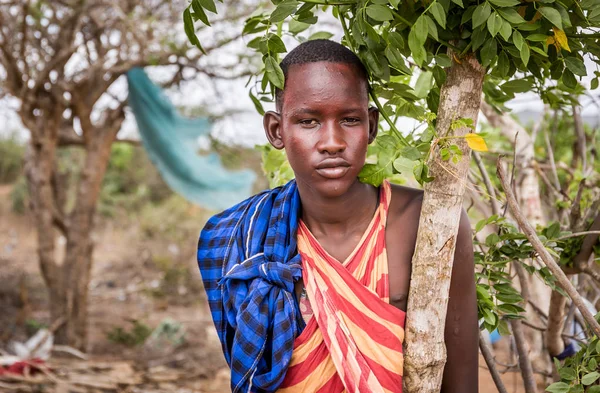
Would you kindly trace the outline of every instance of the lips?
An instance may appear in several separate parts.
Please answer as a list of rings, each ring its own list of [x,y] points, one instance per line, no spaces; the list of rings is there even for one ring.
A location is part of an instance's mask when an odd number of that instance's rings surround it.
[[[322,176],[329,179],[337,179],[343,177],[347,173],[350,168],[350,164],[343,159],[339,158],[331,158],[323,161],[316,166],[316,172]]]

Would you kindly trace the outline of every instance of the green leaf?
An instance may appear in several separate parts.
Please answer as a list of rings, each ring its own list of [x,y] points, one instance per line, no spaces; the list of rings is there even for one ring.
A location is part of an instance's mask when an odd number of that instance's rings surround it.
[[[510,68],[510,61],[507,55],[504,51],[502,51],[499,56],[498,60],[497,67],[496,67],[501,78],[502,76],[503,78],[507,76]]]
[[[419,40],[416,36],[415,30],[411,29],[408,39],[408,44],[412,54],[413,59],[418,66],[422,65],[426,59],[426,53],[423,45],[424,43]]]
[[[210,23],[206,14],[199,1],[200,0],[193,0],[191,4],[194,14],[192,15],[195,20],[201,20],[206,26],[210,26]]]
[[[512,7],[520,4],[520,1],[518,0],[489,0],[491,3],[499,7]]]
[[[488,32],[489,31],[492,37],[495,37],[498,32],[499,31],[503,21],[502,20],[501,16],[495,12],[491,14],[487,21]]]
[[[398,8],[399,3],[400,5],[400,0],[388,0],[389,4],[393,6],[392,7],[395,9]]]
[[[426,20],[423,16],[420,16],[415,22],[412,28],[411,27],[411,32],[415,30],[416,37],[422,45],[423,44],[424,44],[427,38],[428,34],[428,28]]]
[[[184,29],[189,41],[194,45],[200,49],[204,54],[205,52],[200,43],[195,33],[194,24],[189,7],[184,10],[183,15],[184,25]]]
[[[559,369],[559,374],[561,379],[569,381],[573,381],[577,378],[577,374],[573,368],[569,367],[563,367]]]
[[[524,40],[521,33],[518,31],[514,31],[512,35],[513,42],[516,48],[517,48],[520,52],[522,48],[524,43]]]
[[[388,34],[388,45],[392,45],[395,48],[400,50],[405,48],[405,43],[404,38],[398,33],[393,31]]]
[[[522,93],[530,91],[533,87],[532,82],[526,79],[516,79],[509,81],[500,86],[502,90],[508,93]]]
[[[581,380],[583,384],[584,385],[588,386],[590,385],[600,378],[600,373],[598,372],[593,372],[586,374]]]
[[[497,44],[495,39],[489,39],[483,46],[480,53],[481,54],[482,64],[483,67],[488,67],[496,56],[497,52]]]
[[[582,60],[578,58],[574,57],[567,57],[564,59],[566,67],[574,74],[580,76],[586,76],[587,74],[586,68]]]
[[[287,52],[285,45],[282,40],[278,35],[274,34],[270,34],[267,43],[268,49],[273,53],[283,53]]]
[[[425,98],[428,94],[431,89],[433,74],[429,71],[424,71],[420,73],[420,74],[417,80],[414,90],[417,97],[421,98]]]
[[[279,89],[284,89],[284,75],[282,69],[274,58],[269,56],[265,61],[265,68],[267,77],[269,81]]]
[[[504,19],[513,24],[519,24],[524,23],[526,22],[520,14],[513,8],[501,8],[496,10]]]
[[[507,43],[512,33],[512,29],[511,24],[501,19],[502,23],[499,32],[503,39],[504,39]]]
[[[487,21],[491,13],[491,9],[490,5],[486,2],[483,2],[476,8],[473,14],[472,20],[473,22],[473,29],[474,29]]]
[[[529,46],[526,42],[525,44],[523,44],[521,49],[520,52],[520,57],[526,67],[528,63],[530,56],[530,51]]]
[[[462,0],[452,0],[452,2],[456,4],[462,8],[464,9],[464,5]]]
[[[574,75],[569,69],[565,69],[561,78],[562,81],[565,86],[571,89],[574,89],[577,85],[577,81]]]
[[[549,7],[542,7],[538,9],[538,11],[544,18],[548,20],[554,25],[560,29],[563,30],[562,23],[562,19],[560,14],[556,9]]]
[[[200,3],[202,7],[211,12],[216,14],[217,12],[216,6],[213,0],[198,0]]]
[[[443,54],[443,53],[435,56],[435,60],[438,65],[442,67],[450,67],[452,64],[452,62],[450,58],[447,54]]]
[[[473,51],[475,51],[484,43],[487,36],[487,29],[483,28],[477,28],[473,33],[471,37]]]
[[[270,15],[269,20],[274,23],[282,21],[289,16],[295,12],[298,7],[299,3],[295,1],[280,3],[276,8]]]
[[[409,159],[410,158],[402,157],[402,156],[393,161],[393,166],[396,171],[402,174],[407,174],[412,173],[415,163],[414,161]]]
[[[422,158],[422,154],[416,147],[412,146],[408,146],[403,148],[400,152],[400,156],[408,159],[412,161],[414,161],[418,160]]]
[[[437,85],[440,89],[445,82],[446,78],[446,73],[442,67],[438,66],[437,66],[433,68],[433,75]]]
[[[546,388],[546,391],[552,393],[567,393],[571,386],[563,382],[557,382],[552,384]]]
[[[393,15],[389,8],[382,5],[376,4],[370,4],[366,9],[367,15],[377,21],[383,22],[388,21],[393,19]]]
[[[529,41],[536,42],[546,42],[548,36],[544,34],[532,34],[530,35],[529,35],[525,38]]]
[[[406,65],[402,56],[399,50],[393,46],[389,46],[385,49],[384,53],[390,65],[394,68],[406,74],[410,75],[411,71]]]
[[[600,393],[600,385],[594,385],[596,386],[592,386],[587,389],[586,393]]]
[[[424,16],[427,22],[428,26],[428,31],[432,38],[436,40],[436,41],[439,40],[437,29],[437,25],[435,23],[432,18],[427,15]]]
[[[330,39],[334,34],[324,31],[319,31],[321,32],[316,32],[309,36],[308,40],[326,39]]]
[[[439,25],[444,29],[445,29],[446,25],[446,13],[443,6],[438,2],[436,1],[437,2],[433,3],[429,9],[429,11],[433,16]]]
[[[599,86],[599,78],[597,77],[591,80],[590,86],[591,90],[594,90],[598,88]]]
[[[309,24],[295,20],[296,19],[291,19],[289,22],[289,32],[293,34],[297,34],[309,28],[311,24]]]
[[[375,164],[365,164],[359,174],[359,178],[361,182],[377,186],[381,185],[385,177],[385,168],[381,168]]]
[[[249,95],[258,113],[262,116],[265,114],[264,108],[263,108],[262,104],[258,98],[253,95],[251,91],[250,90]]]

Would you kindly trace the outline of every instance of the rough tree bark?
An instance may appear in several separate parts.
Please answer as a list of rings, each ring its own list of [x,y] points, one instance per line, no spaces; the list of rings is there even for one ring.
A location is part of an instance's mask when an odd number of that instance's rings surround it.
[[[439,146],[435,146],[428,164],[435,179],[430,183],[426,184],[418,231],[415,251],[412,261],[411,283],[408,302],[406,334],[405,383],[408,392],[439,392],[446,358],[446,350],[444,342],[444,332],[452,267],[465,186],[470,159],[470,152],[464,139],[458,138],[456,142],[463,152],[463,158],[456,164],[440,160]],[[483,77],[486,71],[478,62],[474,55],[470,55],[458,63],[454,60],[451,67],[447,69],[447,78],[441,90],[436,130],[440,137],[451,135],[450,126],[453,121],[461,118],[470,119],[476,124],[481,102]],[[463,136],[472,131],[468,126],[455,130],[454,136]]]

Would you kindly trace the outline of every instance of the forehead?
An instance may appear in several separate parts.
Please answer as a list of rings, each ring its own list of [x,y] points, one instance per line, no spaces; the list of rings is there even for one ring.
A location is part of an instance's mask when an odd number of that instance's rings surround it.
[[[292,65],[288,68],[282,102],[283,108],[310,105],[328,106],[350,104],[368,107],[368,95],[367,82],[364,75],[354,65],[342,63],[326,62],[313,62],[315,63],[298,64]]]

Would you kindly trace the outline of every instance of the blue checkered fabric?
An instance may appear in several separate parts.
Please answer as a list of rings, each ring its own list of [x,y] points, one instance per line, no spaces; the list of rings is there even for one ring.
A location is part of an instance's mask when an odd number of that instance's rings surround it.
[[[201,233],[198,246],[198,261],[213,318],[226,360],[231,369],[231,382],[232,392],[275,392],[284,379],[292,355],[294,339],[305,326],[298,309],[293,283],[302,277],[301,260],[297,251],[296,238],[300,209],[300,201],[295,181],[291,181],[285,186],[263,192],[211,218]]]

